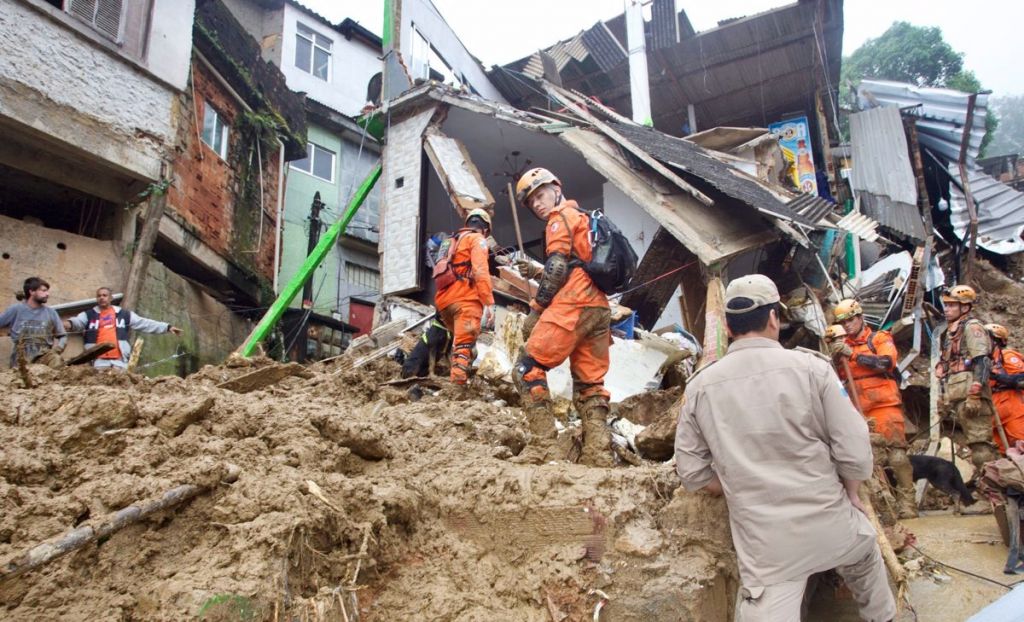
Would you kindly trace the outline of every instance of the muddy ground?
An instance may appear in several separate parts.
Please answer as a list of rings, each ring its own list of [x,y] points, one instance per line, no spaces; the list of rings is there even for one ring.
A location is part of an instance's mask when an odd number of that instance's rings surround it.
[[[0,580],[0,618],[23,620],[525,620],[590,620],[603,592],[608,598],[602,620],[728,620],[737,580],[723,500],[683,493],[669,464],[597,469],[563,463],[533,466],[513,462],[528,433],[519,408],[508,407],[484,384],[474,392],[426,391],[420,401],[411,401],[406,388],[378,385],[398,375],[393,363],[383,360],[373,369],[340,373],[323,367],[243,395],[216,386],[254,369],[246,366],[207,368],[187,380],[175,377],[99,376],[86,369],[30,368],[36,388],[25,389],[16,371],[0,371],[0,557],[5,563],[36,544],[185,483],[209,484],[212,489],[173,509],[165,510],[24,575]],[[220,469],[229,462],[242,470],[236,483],[218,483]]]

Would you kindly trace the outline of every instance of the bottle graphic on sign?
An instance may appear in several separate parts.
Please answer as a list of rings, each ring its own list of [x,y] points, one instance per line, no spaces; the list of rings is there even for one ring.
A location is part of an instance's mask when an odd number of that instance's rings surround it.
[[[811,156],[806,147],[806,141],[802,139],[798,140],[797,157],[797,168],[799,176],[802,178],[806,175],[814,175],[815,171]]]

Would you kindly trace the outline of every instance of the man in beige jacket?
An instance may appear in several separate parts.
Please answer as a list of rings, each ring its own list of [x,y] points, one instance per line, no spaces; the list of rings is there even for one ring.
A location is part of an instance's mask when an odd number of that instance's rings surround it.
[[[865,621],[886,622],[897,612],[873,529],[865,516],[857,492],[861,482],[871,476],[873,464],[867,425],[852,404],[826,357],[807,351],[784,350],[778,341],[781,305],[776,285],[764,275],[751,275],[731,281],[726,292],[726,320],[732,343],[723,359],[701,371],[689,382],[675,440],[676,469],[686,489],[726,495],[741,580],[736,616],[737,622],[798,620],[807,579],[811,574],[835,568],[852,592]]]

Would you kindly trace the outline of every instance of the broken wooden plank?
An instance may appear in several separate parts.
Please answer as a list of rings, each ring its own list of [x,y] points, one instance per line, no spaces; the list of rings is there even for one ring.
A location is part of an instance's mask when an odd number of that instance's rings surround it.
[[[675,191],[675,187],[663,184],[659,175],[631,168],[622,156],[618,146],[604,135],[580,128],[574,128],[559,134],[559,138],[582,156],[591,167],[608,180],[664,227],[707,266],[740,253],[762,246],[777,239],[777,234],[759,219],[744,217],[740,211],[708,209],[686,194],[659,191],[659,185]]]
[[[726,325],[725,304],[725,287],[720,278],[714,277],[709,281],[707,289],[707,300],[705,308],[705,331],[703,345],[703,354],[698,367],[701,368],[718,360],[725,355],[728,345],[728,338]]]
[[[85,364],[93,361],[101,355],[115,348],[115,344],[110,341],[105,343],[99,343],[89,347],[79,354],[67,360],[65,364],[69,366]]]
[[[102,520],[80,526],[65,534],[37,545],[23,554],[11,559],[0,568],[0,581],[7,580],[44,565],[55,559],[72,552],[100,539],[105,539],[127,526],[139,522],[146,517],[156,512],[171,509],[196,496],[222,483],[232,483],[238,479],[240,468],[231,464],[226,464],[213,473],[213,477],[205,477],[206,481],[178,486],[164,493],[161,497],[134,504],[108,515]]]
[[[230,390],[237,393],[247,393],[270,386],[288,377],[295,376],[300,376],[307,379],[314,375],[302,365],[295,362],[283,365],[273,365],[261,368],[217,385],[218,388]]]
[[[580,98],[564,90],[549,84],[545,83],[544,88],[551,97],[587,121],[626,150],[657,172],[674,183],[706,206],[712,206],[714,201],[660,162],[656,160],[649,154],[582,107]]]
[[[461,211],[459,216],[464,217],[472,209],[484,209],[490,212],[494,205],[494,198],[484,183],[480,174],[461,141],[447,136],[432,128],[427,131],[424,138],[424,149],[443,183],[455,207]]]
[[[663,227],[659,227],[641,261],[633,278],[633,283],[646,284],[625,294],[619,302],[635,311],[640,326],[647,330],[652,330],[684,277],[683,268],[689,264],[698,262],[697,257],[683,246],[676,238]]]

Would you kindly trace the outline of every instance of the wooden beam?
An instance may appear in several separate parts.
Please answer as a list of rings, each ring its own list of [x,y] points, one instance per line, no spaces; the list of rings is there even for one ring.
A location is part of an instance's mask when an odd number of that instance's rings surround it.
[[[576,95],[544,82],[544,88],[551,97],[592,125],[633,155],[657,172],[705,205],[710,207],[715,203],[712,199],[684,180],[678,175],[639,147],[624,137],[611,127],[587,111],[582,106],[583,102]]]
[[[130,310],[136,308],[142,289],[143,281],[159,230],[160,221],[163,216],[167,200],[167,186],[161,190],[158,185],[153,185],[143,216],[143,223],[129,270],[121,306]]]

